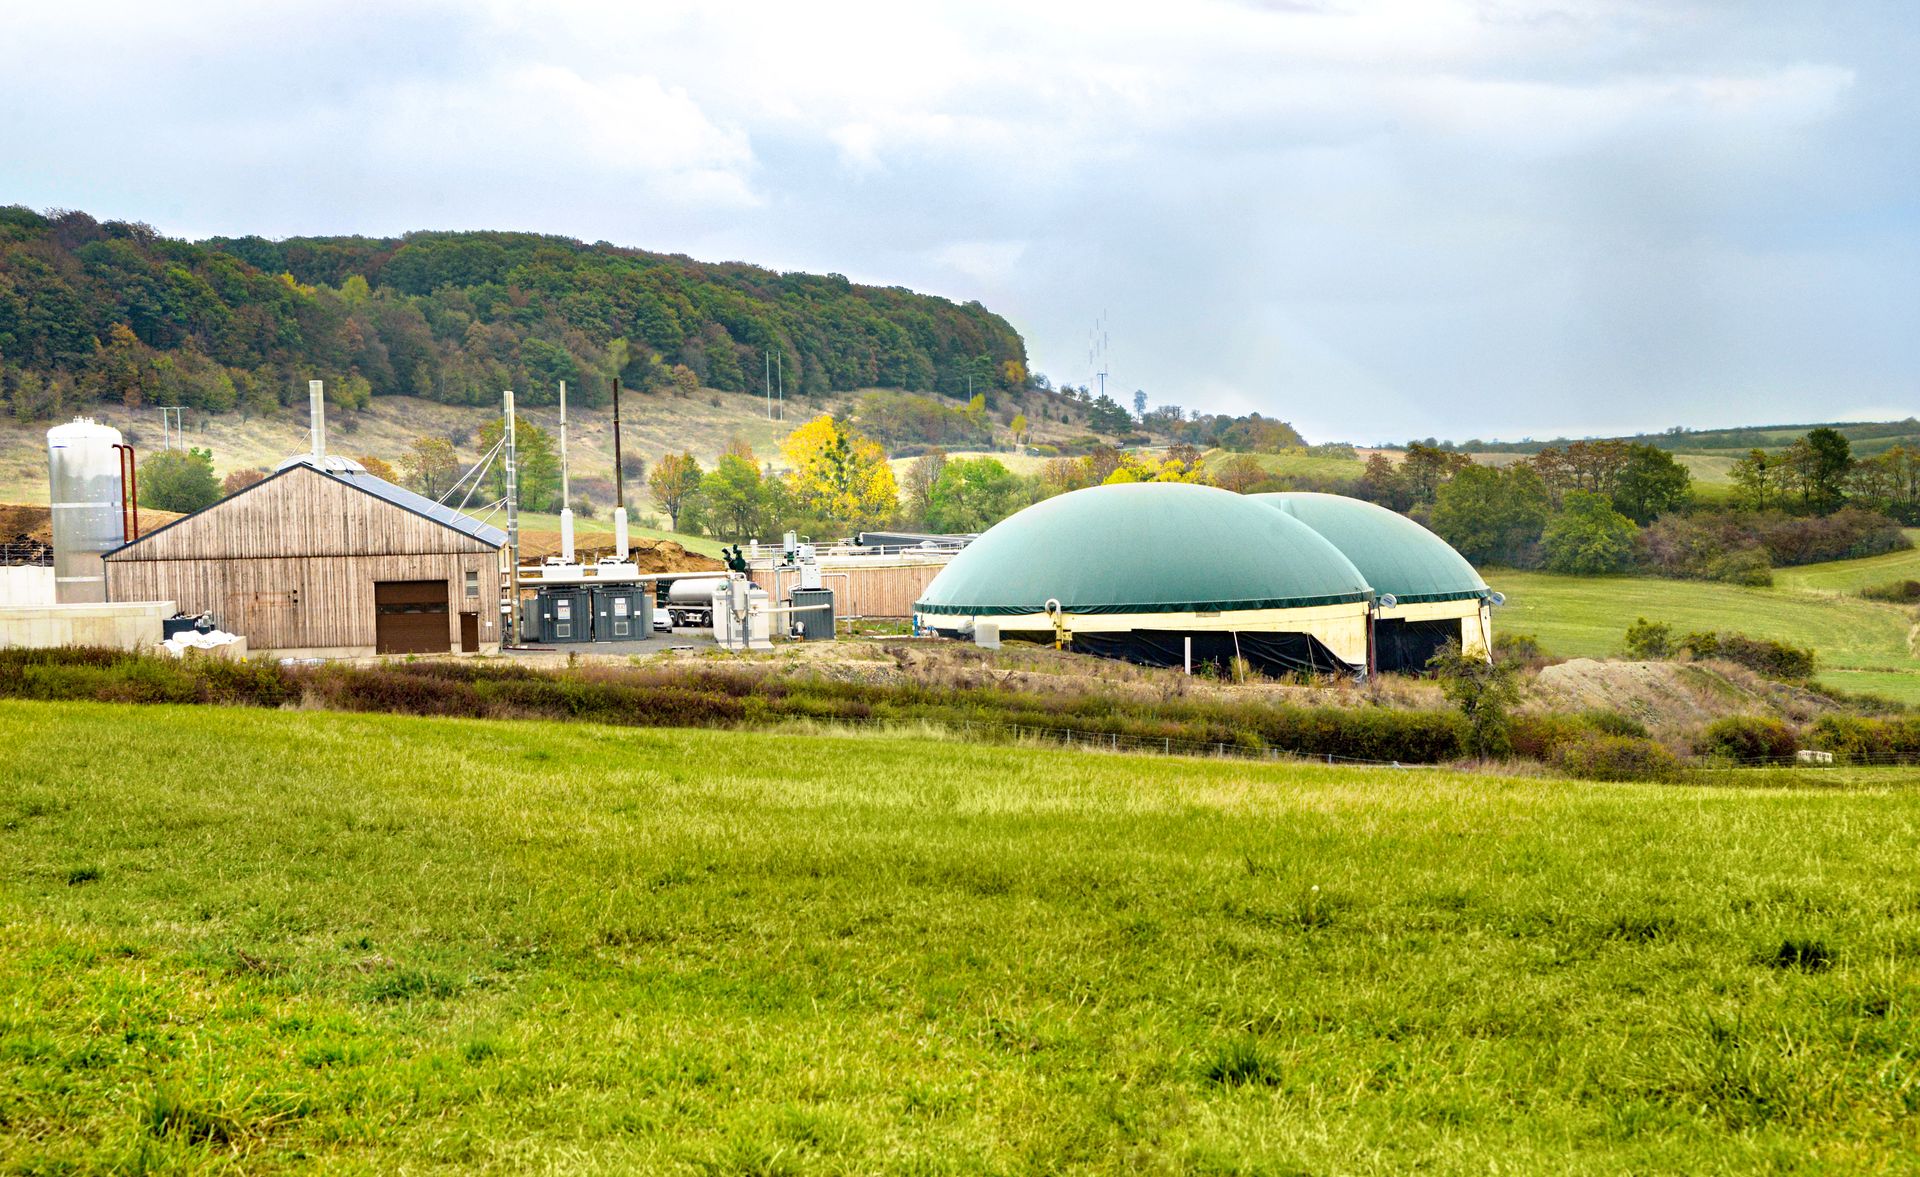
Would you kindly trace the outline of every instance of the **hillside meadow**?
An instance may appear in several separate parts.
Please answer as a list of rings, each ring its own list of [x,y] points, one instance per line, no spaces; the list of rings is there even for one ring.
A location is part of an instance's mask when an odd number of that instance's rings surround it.
[[[1777,569],[1771,588],[1753,588],[1710,582],[1638,577],[1585,577],[1496,569],[1484,570],[1489,584],[1506,595],[1507,603],[1495,612],[1496,632],[1534,635],[1548,654],[1561,657],[1609,657],[1623,653],[1625,629],[1640,617],[1671,624],[1677,633],[1695,630],[1731,630],[1815,648],[1821,683],[1846,691],[1865,692],[1920,705],[1920,619],[1913,608],[1867,600],[1857,595],[1862,588],[1920,577],[1920,548],[1873,557]]]
[[[0,1167],[13,1172],[1376,1173],[1894,1172],[1919,1149],[1920,895],[1912,876],[1920,797],[1903,777],[1853,769],[1814,776],[1822,788],[1742,787],[1805,775],[1725,776],[1717,787],[1609,786],[1416,770],[1352,770],[977,746],[899,736],[700,732],[241,710],[2,702],[0,729],[12,752],[0,769]]]

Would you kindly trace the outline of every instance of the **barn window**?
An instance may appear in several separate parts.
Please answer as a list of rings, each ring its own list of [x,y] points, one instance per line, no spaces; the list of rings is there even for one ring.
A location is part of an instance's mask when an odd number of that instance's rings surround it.
[[[476,599],[479,595],[479,574],[477,570],[467,570],[465,574],[465,596]]]

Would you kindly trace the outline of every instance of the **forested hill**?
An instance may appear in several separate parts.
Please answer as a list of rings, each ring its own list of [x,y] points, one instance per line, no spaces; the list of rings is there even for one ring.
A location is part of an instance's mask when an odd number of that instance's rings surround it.
[[[588,407],[604,403],[615,371],[632,389],[656,389],[678,380],[729,390],[759,389],[766,355],[778,357],[790,397],[881,385],[965,396],[970,376],[976,390],[1025,384],[1024,341],[1005,320],[982,307],[894,288],[855,285],[839,275],[782,274],[740,263],[715,263],[563,238],[504,232],[421,232],[400,238],[168,239],[139,223],[99,222],[81,212],[37,213],[18,206],[0,209],[0,391],[16,418],[52,417],[100,401],[262,411],[302,398],[307,377],[328,377],[330,397],[351,406],[377,395],[409,394],[452,404],[490,404],[508,387],[534,405],[551,401],[559,379]]]

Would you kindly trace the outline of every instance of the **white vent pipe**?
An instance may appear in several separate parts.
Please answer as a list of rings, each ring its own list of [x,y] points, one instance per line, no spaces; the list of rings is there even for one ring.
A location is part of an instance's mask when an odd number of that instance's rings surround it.
[[[562,475],[562,508],[560,514],[561,546],[562,562],[567,565],[575,564],[574,516],[570,503],[570,488],[568,464],[568,439],[566,405],[567,386],[565,381],[559,381],[559,402],[560,452]]]
[[[326,431],[324,407],[324,383],[321,379],[309,380],[311,448],[311,459],[316,466],[323,466],[326,448]]]

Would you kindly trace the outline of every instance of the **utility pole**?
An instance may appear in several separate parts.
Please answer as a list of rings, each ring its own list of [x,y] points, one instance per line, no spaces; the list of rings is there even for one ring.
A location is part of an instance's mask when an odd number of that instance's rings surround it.
[[[186,449],[184,433],[183,406],[159,406],[163,421],[163,452],[171,450],[177,440],[182,450]]]
[[[784,351],[776,355],[776,374],[778,401],[778,419],[784,422],[784,384],[783,367]]]
[[[772,420],[773,416],[772,401],[772,361],[771,354],[763,349],[763,384],[765,407],[765,413],[768,420]]]
[[[520,551],[519,547],[517,486],[516,421],[513,392],[509,389],[503,393],[504,428],[503,445],[509,558],[510,562],[508,608],[503,632],[517,644],[519,636]]]

